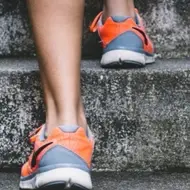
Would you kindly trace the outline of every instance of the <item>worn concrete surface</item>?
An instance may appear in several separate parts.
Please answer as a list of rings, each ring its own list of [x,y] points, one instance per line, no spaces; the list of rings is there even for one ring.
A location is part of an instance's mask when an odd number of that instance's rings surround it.
[[[84,61],[82,64],[82,90],[89,124],[95,133],[96,139],[96,147],[94,157],[93,166],[94,170],[126,170],[130,171],[139,170],[147,171],[158,170],[175,170],[181,168],[190,169],[190,64],[189,60],[183,60],[179,61],[175,60],[165,61],[160,60],[155,65],[151,65],[144,69],[130,70],[109,70],[101,69],[97,61]],[[39,74],[37,65],[35,60],[11,59],[0,59],[0,167],[11,167],[21,165],[25,160],[30,151],[30,147],[27,143],[27,136],[30,131],[44,121],[44,117],[41,90],[39,83]]]
[[[92,177],[94,186],[93,190],[103,190],[107,189],[112,190],[186,190],[190,189],[190,174],[188,173],[159,173],[155,174],[147,173],[93,173]],[[19,177],[18,173],[0,173],[0,190],[18,190],[19,178]]]
[[[140,10],[146,22],[147,30],[154,42],[157,50],[157,54],[161,57],[166,58],[175,58],[190,57],[190,24],[190,14],[189,10],[190,8],[190,4],[189,0],[166,0],[162,1],[158,0],[136,0],[136,5]],[[26,9],[25,0],[0,0],[0,46],[0,56],[19,56],[28,55],[32,56],[36,54],[35,53],[33,43],[31,39],[31,34],[28,25],[27,11]],[[88,32],[88,27],[90,23],[93,19],[96,14],[101,10],[101,0],[91,0],[86,2],[86,7],[84,23],[83,50],[84,57],[91,57],[89,58],[99,57],[101,53],[101,49],[99,45],[97,35],[92,34]]]

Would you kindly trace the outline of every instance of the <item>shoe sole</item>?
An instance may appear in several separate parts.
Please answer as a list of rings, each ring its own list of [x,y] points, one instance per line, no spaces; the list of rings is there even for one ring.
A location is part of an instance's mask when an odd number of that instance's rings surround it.
[[[37,190],[90,190],[88,189],[87,189],[79,185],[75,184],[69,184],[70,182],[65,183],[61,182],[55,182],[57,183],[53,183],[47,184],[47,185],[40,188]]]
[[[76,184],[72,184],[69,188],[66,182],[54,182],[56,183],[52,183],[45,185],[47,186],[43,186],[37,189],[34,190],[90,190],[83,187]],[[20,190],[29,190],[27,189],[21,189],[20,187]]]
[[[63,190],[63,189],[78,190],[90,190],[92,189],[92,185],[91,178],[89,173],[79,169],[73,168],[59,168],[57,169],[56,169],[41,173],[35,175],[32,179],[28,180],[21,180],[20,183],[20,190],[34,190],[47,189],[47,190],[54,189],[58,190],[56,189],[59,187]]]
[[[104,68],[139,68],[144,67],[148,64],[151,64],[155,62],[155,57],[153,56],[148,56],[142,53],[126,50],[114,50],[106,53],[102,56],[101,62],[101,66]]]

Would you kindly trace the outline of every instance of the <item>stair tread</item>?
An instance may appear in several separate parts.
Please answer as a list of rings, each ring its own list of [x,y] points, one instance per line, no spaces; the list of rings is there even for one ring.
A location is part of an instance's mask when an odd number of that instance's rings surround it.
[[[133,72],[162,72],[167,71],[165,72],[172,71],[180,71],[189,70],[190,68],[190,59],[160,59],[156,61],[156,63],[149,65],[144,68],[136,69],[109,69],[104,69],[100,67],[100,63],[99,60],[82,60],[81,64],[82,68],[82,70],[102,71],[119,72],[123,72],[121,73],[128,72],[126,73]],[[25,58],[1,58],[0,61],[0,71],[8,71],[6,72],[15,71],[23,71],[27,72],[32,71],[37,71],[38,69],[37,60],[32,58],[31,59]]]
[[[93,173],[92,177],[93,179],[94,190],[103,190],[107,189],[112,190],[185,190],[190,189],[190,173],[153,173],[155,174],[149,173]],[[0,190],[18,190],[19,178],[19,174],[17,173],[0,173]]]

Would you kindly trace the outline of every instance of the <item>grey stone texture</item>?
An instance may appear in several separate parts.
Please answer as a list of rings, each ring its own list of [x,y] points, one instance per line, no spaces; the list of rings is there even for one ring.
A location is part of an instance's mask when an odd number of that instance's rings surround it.
[[[95,152],[93,162],[93,168],[97,171],[108,170],[115,171],[119,170],[124,171],[148,171],[190,169],[190,67],[189,60],[173,60],[167,61],[161,60],[154,64],[143,69],[131,70],[108,70],[100,68],[98,61],[83,61],[81,70],[82,92],[89,124],[95,135],[96,141]],[[31,148],[27,142],[27,138],[30,131],[35,128],[44,121],[44,113],[41,89],[39,81],[39,74],[36,60],[22,59],[0,59],[0,167],[15,167],[21,165],[26,159],[26,155],[29,155]]]
[[[147,30],[155,44],[156,50],[159,57],[168,58],[175,58],[190,57],[190,14],[189,10],[190,8],[190,4],[189,0],[136,0],[136,6],[139,8],[142,15],[146,22]],[[35,55],[35,52],[33,42],[31,39],[31,34],[28,23],[27,11],[26,7],[25,0],[0,0],[0,45],[0,56],[31,56]],[[86,8],[84,22],[83,51],[83,58],[97,58],[101,56],[101,51],[98,36],[89,32],[88,27],[91,22],[96,15],[101,9],[102,4],[100,0],[87,0],[86,3]]]
[[[93,173],[92,176],[94,188],[92,189],[97,190],[103,190],[107,189],[112,190],[186,190],[190,189],[190,174],[188,173]],[[3,172],[5,173],[0,173],[0,190],[18,190],[19,178],[18,172],[14,173],[9,173]]]

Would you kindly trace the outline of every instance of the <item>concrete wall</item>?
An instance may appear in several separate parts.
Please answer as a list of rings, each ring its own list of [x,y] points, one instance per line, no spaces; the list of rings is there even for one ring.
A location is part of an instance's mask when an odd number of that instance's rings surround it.
[[[190,47],[190,34],[189,36],[190,28],[190,11],[189,13],[190,5],[190,1],[188,0],[136,0],[136,6],[140,9],[143,16],[146,21],[148,31],[152,38],[155,43],[156,48],[159,55],[164,58],[176,58],[189,57]],[[35,53],[33,42],[31,39],[31,34],[28,25],[27,12],[25,2],[25,0],[0,0],[0,56],[19,56],[28,55],[32,56],[36,54]],[[86,3],[86,8],[84,23],[84,28],[83,53],[84,57],[96,58],[99,57],[101,50],[97,41],[97,36],[89,33],[88,28],[90,21],[92,21],[93,17],[98,13],[101,8],[101,0],[87,0]]]

